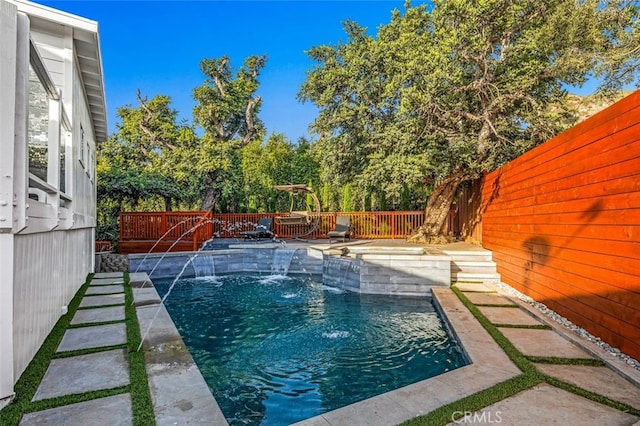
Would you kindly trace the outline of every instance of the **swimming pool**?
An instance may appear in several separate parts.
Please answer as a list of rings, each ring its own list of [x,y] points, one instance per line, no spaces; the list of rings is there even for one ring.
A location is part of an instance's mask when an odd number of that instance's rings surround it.
[[[177,282],[165,304],[193,357],[230,424],[253,424],[276,425],[293,423],[463,366],[466,362],[455,343],[448,335],[430,299],[365,295],[333,290],[308,277],[231,275],[219,277],[184,279]],[[153,280],[161,296],[168,290],[172,280]]]

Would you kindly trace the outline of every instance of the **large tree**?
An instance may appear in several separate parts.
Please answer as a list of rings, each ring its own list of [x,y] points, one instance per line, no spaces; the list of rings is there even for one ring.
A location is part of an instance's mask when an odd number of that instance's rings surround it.
[[[117,214],[124,209],[142,209],[146,208],[171,210],[174,204],[186,203],[190,204],[196,196],[197,184],[189,170],[189,154],[197,144],[197,137],[192,127],[177,122],[177,112],[171,108],[170,97],[159,95],[150,100],[137,93],[138,107],[127,105],[118,109],[117,114],[121,121],[116,125],[117,130],[109,139],[98,146],[97,158],[98,230],[99,237],[103,239],[117,240]]]
[[[620,73],[627,77],[637,71],[620,53],[634,41],[638,10],[633,4],[621,1],[557,0],[434,0],[432,9],[406,6],[404,13],[394,10],[389,24],[380,27],[375,38],[354,22],[345,22],[347,41],[333,46],[316,46],[307,53],[318,63],[308,74],[299,94],[301,100],[314,102],[321,110],[311,129],[321,136],[318,143],[323,153],[323,166],[344,183],[355,180],[362,186],[377,182],[387,194],[399,194],[404,186],[418,184],[434,188],[426,206],[426,220],[415,239],[425,240],[440,232],[459,184],[497,167],[561,131],[572,122],[572,113],[565,104],[567,85],[579,86],[589,78],[606,76],[609,83],[620,82]]]
[[[219,202],[224,192],[225,184],[232,176],[235,164],[239,164],[240,150],[251,142],[264,136],[264,127],[258,118],[258,114],[261,103],[261,97],[256,95],[259,86],[258,77],[266,61],[266,56],[250,56],[237,71],[232,68],[228,56],[217,59],[203,59],[199,65],[206,78],[204,84],[194,90],[194,98],[198,102],[193,111],[194,122],[205,130],[196,158],[198,171],[203,177],[203,193],[200,209],[205,210],[212,210]]]

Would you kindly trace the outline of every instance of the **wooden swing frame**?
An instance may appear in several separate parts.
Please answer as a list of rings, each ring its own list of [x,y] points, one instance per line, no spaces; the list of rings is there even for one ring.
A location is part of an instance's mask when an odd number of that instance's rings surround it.
[[[303,225],[307,227],[306,231],[291,237],[297,239],[311,234],[318,229],[320,224],[321,206],[317,195],[305,184],[295,184],[293,185],[278,185],[273,187],[277,190],[290,192],[292,196],[289,216],[275,216],[276,224],[283,226]],[[294,201],[293,195],[310,195],[316,208],[312,209],[308,202],[306,211],[293,211]]]

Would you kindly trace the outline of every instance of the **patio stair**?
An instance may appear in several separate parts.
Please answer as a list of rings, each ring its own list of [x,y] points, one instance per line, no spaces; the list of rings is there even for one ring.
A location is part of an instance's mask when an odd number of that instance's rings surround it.
[[[492,253],[488,250],[479,248],[471,250],[441,250],[451,257],[451,282],[471,282],[494,283],[500,282],[501,277],[497,270],[496,263],[492,261]]]

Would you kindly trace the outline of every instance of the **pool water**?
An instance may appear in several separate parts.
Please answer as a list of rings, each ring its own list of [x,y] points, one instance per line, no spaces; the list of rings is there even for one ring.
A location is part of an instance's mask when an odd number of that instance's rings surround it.
[[[229,423],[233,425],[284,425],[312,417],[350,404],[457,368],[465,364],[465,359],[447,333],[429,298],[398,298],[374,295],[362,295],[335,290],[307,278],[276,276],[236,276],[185,279],[179,280],[164,303]],[[172,280],[157,280],[156,287],[161,295],[167,292]]]

